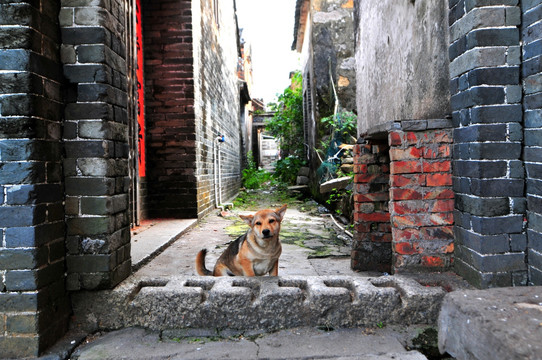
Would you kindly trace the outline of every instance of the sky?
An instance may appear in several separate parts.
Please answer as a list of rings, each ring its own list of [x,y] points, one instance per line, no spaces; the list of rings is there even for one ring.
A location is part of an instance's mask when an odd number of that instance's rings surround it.
[[[293,39],[293,30],[295,15],[295,6],[296,0],[236,0],[239,27],[243,29],[242,37],[251,44],[253,69],[253,85],[251,98],[263,98],[265,103],[276,101],[276,94],[281,94],[290,83],[289,78],[290,72],[300,68],[299,62],[300,54],[291,50]]]

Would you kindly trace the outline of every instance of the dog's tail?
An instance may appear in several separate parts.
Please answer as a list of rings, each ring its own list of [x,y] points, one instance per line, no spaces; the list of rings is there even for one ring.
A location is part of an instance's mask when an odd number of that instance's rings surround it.
[[[207,249],[203,249],[197,254],[195,264],[196,262],[196,270],[199,275],[204,276],[209,276],[213,274],[211,270],[210,272],[205,266],[205,258],[207,253]]]

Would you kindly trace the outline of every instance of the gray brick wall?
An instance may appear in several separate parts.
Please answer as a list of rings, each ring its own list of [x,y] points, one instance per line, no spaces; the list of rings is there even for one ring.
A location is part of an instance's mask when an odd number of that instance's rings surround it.
[[[146,142],[147,154],[146,196],[144,202],[149,217],[169,217],[188,218],[197,216],[196,185],[195,169],[196,165],[195,144],[194,95],[192,37],[192,24],[193,20],[190,0],[164,0],[158,1],[144,0],[142,4],[144,52]]]
[[[542,17],[542,0],[522,1],[522,20],[521,36],[523,43],[523,57],[522,76],[524,97],[523,101],[524,111],[524,156],[526,175],[527,211],[528,260],[529,278],[531,285],[542,285],[542,65]]]
[[[65,287],[64,219],[61,134],[62,130],[62,76],[59,48],[58,23],[59,1],[37,1],[0,2],[0,358],[17,358],[37,356],[41,351],[49,346],[66,331],[70,307]]]
[[[64,170],[66,198],[65,207],[66,218],[67,286],[69,290],[110,288],[130,274],[130,248],[128,192],[129,188],[128,169],[128,129],[126,78],[126,51],[124,2],[120,0],[93,3],[88,7],[85,2],[66,1],[62,3],[59,15],[62,39],[61,52],[64,76],[67,80],[67,102],[64,115],[65,119],[63,137],[65,145]]]
[[[480,0],[450,0],[449,4],[451,101],[454,125],[453,172],[453,185],[456,196],[455,215],[455,270],[479,288],[527,284],[527,267],[524,260],[527,250],[526,232],[524,227],[525,209],[525,186],[522,153],[523,132],[522,93],[520,78],[521,56],[519,28],[521,21],[521,11],[517,0],[484,1]]]
[[[237,78],[237,66],[238,62],[236,26],[232,1],[218,2],[218,20],[209,2],[200,2],[165,0],[159,2],[143,1],[145,56],[145,83],[147,134],[147,209],[150,217],[201,217],[215,207],[217,174],[214,164],[214,140],[219,135],[225,135],[225,143],[220,143],[222,202],[229,200],[237,193],[240,186],[241,143],[240,138],[240,96]]]
[[[194,21],[194,79],[195,93],[196,155],[197,167],[196,171],[197,187],[198,215],[204,214],[214,208],[217,196],[223,203],[229,200],[237,194],[241,184],[241,143],[240,102],[240,89],[237,77],[238,52],[237,45],[237,31],[232,0],[218,2],[218,20],[214,15],[210,2],[193,2],[192,9],[194,19],[203,19]],[[215,185],[218,174],[213,157],[215,138],[219,135],[224,135],[226,141],[220,144],[221,176],[222,189],[220,196],[215,189]]]

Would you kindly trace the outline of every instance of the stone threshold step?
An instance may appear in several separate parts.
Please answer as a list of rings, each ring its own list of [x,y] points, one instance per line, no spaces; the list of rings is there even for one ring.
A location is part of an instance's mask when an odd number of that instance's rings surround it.
[[[181,329],[185,328],[254,329],[273,330],[305,326],[353,327],[399,324],[436,324],[442,300],[446,292],[441,286],[424,286],[412,279],[398,275],[369,278],[361,278],[345,276],[320,276],[256,277],[208,277],[184,276],[165,278],[141,278],[131,277],[112,290],[94,291],[83,291],[73,294],[74,323],[77,327],[86,331],[111,330],[135,326],[156,330]]]

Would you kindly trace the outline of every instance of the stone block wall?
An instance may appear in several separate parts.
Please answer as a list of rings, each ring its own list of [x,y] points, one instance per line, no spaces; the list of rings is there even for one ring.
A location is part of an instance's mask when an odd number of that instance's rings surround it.
[[[354,9],[354,0],[327,0],[321,1],[297,0],[292,49],[301,53],[303,83],[304,151],[308,165],[312,170],[309,176],[309,187],[313,197],[320,198],[319,187],[321,178],[316,174],[321,163],[315,150],[321,147],[321,139],[328,131],[320,122],[321,118],[333,115],[336,103],[339,111],[347,111],[356,112],[356,69],[353,13]],[[344,141],[350,142],[350,138]]]
[[[64,75],[67,80],[65,118],[63,136],[65,147],[64,167],[66,227],[67,269],[67,290],[111,288],[129,275],[131,270],[129,224],[128,127],[126,81],[126,42],[124,28],[126,24],[124,2],[120,0],[101,2],[88,6],[67,0],[62,2],[59,16],[62,42],[61,51]]]
[[[527,210],[528,226],[527,232],[528,240],[528,266],[530,283],[536,285],[542,285],[542,20],[542,0],[522,1],[522,31],[521,36],[523,43],[523,57],[522,76],[524,97],[523,101],[524,113],[524,147],[523,154],[525,163],[526,177]]]
[[[196,174],[196,130],[194,104],[193,36],[192,31],[193,20],[190,0],[165,0],[157,1],[143,0],[142,5],[144,50],[145,108],[147,149],[146,210],[150,218],[163,217],[169,218],[173,217],[184,218],[196,217],[198,213]]]
[[[310,41],[312,46],[311,63],[314,86],[316,111],[318,118],[332,115],[335,104],[331,82],[334,84],[341,109],[353,112],[356,108],[356,102],[355,45],[353,35],[354,31],[353,10],[353,0],[326,1],[312,2],[311,15],[312,24]]]
[[[67,329],[70,306],[65,287],[64,214],[64,190],[62,174],[62,122],[63,108],[62,91],[63,79],[60,61],[58,23],[59,1],[36,1],[0,2],[0,358],[35,357],[43,350],[55,342]]]
[[[517,0],[484,1],[476,0],[449,0],[451,100],[454,121],[453,178],[453,187],[456,194],[455,231],[456,240],[455,253],[455,270],[477,287],[525,285],[527,281],[526,253],[527,243],[525,224],[524,170],[522,160],[523,134],[522,89],[520,79],[521,51],[518,26],[521,22],[521,11]]]

